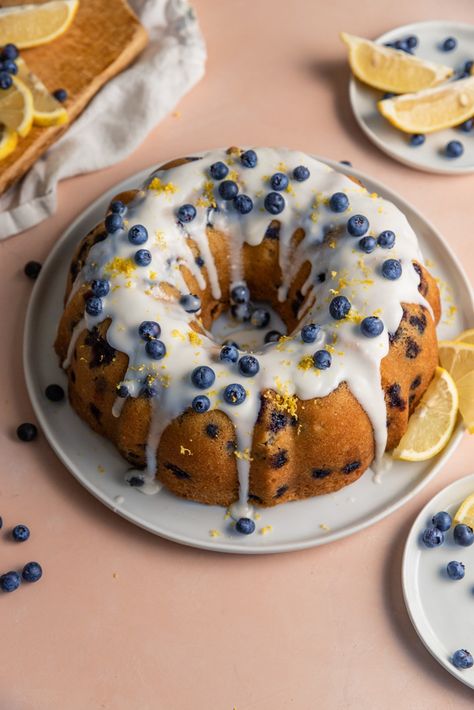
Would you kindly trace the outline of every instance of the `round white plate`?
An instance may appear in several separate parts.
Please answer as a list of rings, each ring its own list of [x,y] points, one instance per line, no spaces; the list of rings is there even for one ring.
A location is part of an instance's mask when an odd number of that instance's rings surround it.
[[[376,102],[382,98],[384,92],[371,88],[352,77],[349,92],[351,105],[357,122],[369,139],[383,151],[400,162],[423,171],[446,174],[460,174],[474,172],[474,129],[468,134],[455,127],[427,135],[425,143],[417,147],[410,146],[409,141],[410,136],[396,129],[378,112]],[[447,21],[428,21],[403,26],[385,33],[377,39],[377,43],[391,42],[413,34],[419,38],[419,44],[415,50],[416,56],[459,70],[469,60],[474,59],[474,25]],[[461,157],[453,159],[447,158],[443,153],[446,144],[452,140],[460,140],[464,147],[464,153]],[[444,52],[439,49],[440,43],[449,36],[453,36],[458,40],[457,48],[450,52]]]
[[[445,543],[440,548],[428,549],[420,541],[420,535],[431,522],[433,515],[440,511],[447,511],[453,516],[462,500],[474,490],[474,473],[449,485],[434,496],[419,513],[411,529],[406,542],[402,566],[402,578],[404,598],[410,618],[420,638],[430,652],[451,674],[470,687],[474,689],[474,669],[456,670],[451,661],[452,654],[458,649],[468,649],[474,656],[474,546],[467,548],[454,544],[451,530],[446,533]],[[446,565],[451,559],[465,563],[465,578],[454,582],[446,575]]]
[[[59,457],[70,471],[92,494],[124,517],[158,535],[186,544],[219,551],[242,553],[280,552],[304,548],[328,542],[353,533],[383,518],[413,496],[436,474],[459,442],[463,430],[458,426],[447,448],[436,459],[420,464],[397,462],[376,481],[370,469],[355,483],[337,493],[260,510],[256,534],[244,537],[233,532],[223,508],[192,503],[176,497],[164,490],[154,496],[146,496],[124,484],[124,475],[128,466],[110,443],[93,432],[79,419],[67,402],[51,403],[43,395],[46,385],[56,382],[66,386],[66,378],[59,366],[52,346],[61,312],[67,271],[74,250],[78,242],[103,216],[110,199],[120,191],[137,186],[149,174],[148,170],[125,180],[96,201],[61,237],[45,263],[33,290],[25,324],[24,351],[24,370],[29,394],[43,432]],[[461,267],[440,234],[409,205],[382,185],[361,173],[326,160],[329,165],[361,178],[369,190],[378,192],[394,202],[404,211],[418,235],[426,258],[433,260],[432,271],[441,278],[445,313],[439,332],[442,338],[453,336],[474,322],[474,309],[468,284]],[[453,301],[457,307],[456,312],[449,312]]]

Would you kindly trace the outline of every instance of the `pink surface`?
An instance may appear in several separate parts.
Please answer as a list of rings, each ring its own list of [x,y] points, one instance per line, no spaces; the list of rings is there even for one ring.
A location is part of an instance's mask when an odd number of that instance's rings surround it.
[[[189,549],[160,540],[119,518],[90,496],[64,469],[41,436],[32,444],[20,444],[13,435],[17,423],[34,419],[24,386],[21,362],[21,332],[31,285],[21,272],[27,259],[43,260],[63,229],[89,203],[115,182],[147,165],[204,148],[234,144],[288,145],[335,159],[348,159],[409,199],[443,232],[474,281],[472,176],[450,178],[418,173],[388,159],[369,143],[354,123],[347,99],[348,70],[337,34],[341,29],[371,37],[407,22],[426,19],[472,20],[472,0],[443,1],[425,0],[312,2],[301,0],[285,3],[272,0],[195,1],[208,45],[209,59],[205,80],[179,105],[180,116],[166,119],[128,160],[110,169],[61,184],[57,214],[39,227],[0,244],[2,324],[0,441],[2,458],[0,507],[5,523],[0,542],[1,571],[33,559],[42,562],[45,573],[41,582],[0,598],[0,710],[233,710],[387,709],[472,708],[472,693],[440,668],[420,643],[407,617],[401,594],[400,565],[405,536],[418,509],[442,486],[473,471],[474,439],[466,437],[444,470],[416,499],[381,523],[349,539],[303,552],[255,558],[226,556]],[[20,546],[9,541],[6,530],[20,521],[31,525],[31,540]]]

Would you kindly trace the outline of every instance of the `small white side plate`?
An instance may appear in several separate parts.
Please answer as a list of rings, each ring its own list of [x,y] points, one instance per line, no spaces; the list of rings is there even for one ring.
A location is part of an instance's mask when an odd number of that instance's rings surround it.
[[[378,112],[376,104],[382,97],[384,92],[372,88],[352,78],[350,82],[349,95],[354,115],[360,127],[372,142],[381,150],[402,163],[422,171],[445,174],[460,174],[474,172],[474,129],[468,134],[457,128],[452,128],[427,135],[425,143],[417,147],[410,146],[409,141],[410,136],[396,129]],[[403,26],[390,31],[379,37],[376,41],[381,44],[405,38],[409,35],[417,35],[420,45],[414,50],[418,57],[451,67],[458,71],[469,60],[474,59],[474,25],[447,21],[428,21]],[[453,159],[444,155],[445,145],[452,140],[460,140],[464,147],[464,152],[461,157]],[[455,37],[458,43],[456,49],[450,52],[444,52],[439,49],[440,43],[449,36]]]
[[[474,491],[474,473],[453,483],[436,494],[420,512],[411,529],[406,542],[402,566],[402,580],[405,603],[411,620],[420,638],[432,655],[456,678],[474,689],[474,668],[463,670],[456,669],[451,661],[452,654],[459,649],[468,649],[474,656],[474,545],[467,548],[454,544],[451,530],[446,533],[445,543],[440,548],[428,549],[420,541],[420,536],[435,514],[440,511],[447,511],[453,516],[462,500]],[[465,578],[454,582],[446,575],[446,564],[452,560],[465,563]]]
[[[28,391],[42,431],[61,460],[82,485],[106,505],[134,523],[160,536],[189,545],[222,552],[245,553],[284,552],[326,543],[356,532],[376,522],[395,510],[416,494],[439,470],[456,447],[462,435],[462,426],[458,426],[446,449],[434,459],[421,463],[394,462],[376,483],[370,469],[354,484],[336,493],[260,510],[256,533],[249,536],[238,535],[233,530],[223,508],[192,503],[176,497],[164,490],[153,496],[146,496],[124,484],[124,476],[128,466],[109,441],[97,435],[82,422],[67,402],[53,403],[44,398],[44,390],[48,384],[56,382],[66,386],[65,374],[59,369],[53,346],[57,324],[61,314],[66,277],[73,251],[82,237],[103,218],[107,205],[115,194],[140,184],[151,171],[147,170],[126,180],[101,197],[73,223],[59,240],[44,265],[33,290],[25,323],[24,346],[24,368]],[[468,283],[459,263],[442,236],[412,207],[382,184],[361,173],[325,159],[328,165],[359,178],[369,190],[377,192],[395,203],[405,214],[418,235],[425,258],[433,262],[432,271],[440,279],[444,312],[438,332],[442,338],[453,337],[474,322],[474,308]],[[210,530],[218,530],[219,536],[211,537]]]

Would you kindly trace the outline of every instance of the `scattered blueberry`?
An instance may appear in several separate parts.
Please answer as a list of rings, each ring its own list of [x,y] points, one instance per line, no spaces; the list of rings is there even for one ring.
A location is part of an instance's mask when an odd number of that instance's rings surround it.
[[[358,243],[360,249],[366,253],[370,253],[374,251],[377,245],[376,241],[373,237],[365,236],[360,239]]]
[[[459,669],[464,670],[472,667],[474,663],[474,660],[470,652],[465,649],[461,649],[456,651],[453,655],[452,660],[454,666]]]
[[[218,161],[210,166],[210,174],[212,178],[216,180],[221,180],[227,176],[229,169],[226,164],[221,161]]]
[[[177,212],[177,216],[179,221],[183,223],[188,223],[194,220],[197,214],[196,209],[193,204],[185,204],[180,206]]]
[[[45,392],[46,397],[51,401],[56,402],[62,401],[65,395],[64,390],[60,385],[56,384],[51,384],[46,387]]]
[[[14,541],[19,542],[23,542],[27,540],[30,536],[30,532],[27,526],[20,524],[15,526],[12,530],[12,537]]]
[[[232,200],[237,196],[239,189],[237,183],[231,180],[225,180],[219,184],[219,193],[222,198],[227,201]]]
[[[455,525],[453,532],[453,536],[455,543],[465,547],[471,546],[474,542],[474,534],[472,528],[469,526],[463,523]]]
[[[198,413],[203,413],[209,410],[210,406],[210,402],[209,398],[205,395],[198,395],[193,399],[192,404],[192,408]]]
[[[470,118],[465,121],[461,124],[459,125],[459,129],[463,131],[464,132],[471,132],[474,127],[474,119]]]
[[[416,147],[421,145],[425,142],[426,138],[424,134],[413,134],[410,138],[409,142],[411,146]]]
[[[422,540],[425,546],[429,548],[433,548],[439,546],[443,544],[445,539],[444,533],[437,528],[429,526],[425,529],[422,536]]]
[[[238,364],[241,374],[247,377],[253,377],[258,373],[260,368],[258,360],[254,356],[250,355],[245,355],[240,359]]]
[[[274,330],[272,330],[267,332],[264,338],[264,343],[268,344],[269,343],[274,343],[279,341],[282,336],[281,332]]]
[[[42,267],[41,263],[34,261],[28,261],[24,268],[24,272],[26,276],[33,280],[37,278],[40,272]]]
[[[210,367],[206,366],[198,366],[192,371],[191,378],[193,385],[199,389],[206,389],[210,387],[214,384],[215,378],[215,373]]]
[[[0,576],[0,588],[5,592],[12,592],[16,590],[20,585],[21,579],[19,574],[15,571],[10,571]]]
[[[306,181],[310,176],[310,172],[308,168],[304,166],[301,165],[296,167],[293,171],[293,177],[296,181],[301,182]]]
[[[281,191],[285,190],[288,186],[289,182],[288,177],[284,173],[278,172],[271,176],[270,182],[271,188],[276,191]]]
[[[105,226],[108,233],[113,233],[117,231],[123,227],[123,221],[121,215],[116,213],[112,213],[107,215],[105,219]]]
[[[446,52],[451,51],[455,49],[457,45],[457,40],[453,37],[447,37],[443,42],[441,46],[442,51]]]
[[[236,528],[237,532],[245,535],[252,534],[255,530],[255,523],[252,519],[248,518],[240,518],[236,523]]]
[[[332,317],[337,320],[341,320],[345,318],[348,314],[351,308],[351,304],[349,300],[344,296],[337,296],[332,299],[329,306],[329,310]]]
[[[445,153],[447,157],[451,158],[455,158],[459,157],[463,154],[464,150],[463,144],[460,141],[454,140],[447,143],[445,149]]]
[[[382,274],[386,279],[391,280],[395,280],[399,279],[402,273],[402,267],[400,261],[395,259],[388,259],[383,262],[382,267]]]
[[[411,50],[406,41],[406,40],[401,39],[403,40],[397,40],[392,44],[394,44],[394,48],[400,50],[400,51],[404,51],[411,54]]]
[[[266,195],[264,202],[264,207],[270,214],[275,215],[280,214],[284,210],[285,206],[285,200],[282,195],[277,192],[271,192]]]
[[[147,266],[151,263],[152,259],[152,255],[148,250],[144,249],[140,249],[135,253],[134,258],[135,262],[140,266]]]
[[[22,571],[22,576],[24,580],[28,582],[33,583],[39,580],[42,576],[42,569],[40,564],[36,562],[32,561],[25,565]]]
[[[313,343],[317,338],[319,334],[320,330],[320,326],[314,323],[311,323],[304,326],[301,331],[301,338],[303,342],[308,343]]]
[[[344,212],[349,206],[349,200],[346,194],[342,192],[335,192],[331,197],[329,201],[329,205],[331,210],[337,213]]]
[[[261,329],[265,328],[269,324],[271,316],[269,311],[263,308],[256,308],[253,312],[250,319],[251,324],[256,328]]]
[[[221,361],[234,363],[238,361],[239,357],[239,352],[237,347],[233,345],[224,345],[221,349],[219,357]]]
[[[53,96],[61,103],[66,101],[68,97],[68,93],[66,89],[62,88],[59,88],[53,92]]]
[[[10,74],[15,75],[18,73],[18,68],[16,63],[12,60],[4,60],[2,63],[2,69]]]
[[[385,230],[380,233],[377,239],[377,244],[382,248],[387,249],[391,249],[395,243],[396,237],[393,231],[389,230]]]
[[[191,313],[195,313],[200,310],[201,306],[201,299],[196,295],[190,294],[186,294],[180,297],[180,304],[186,312]]]
[[[17,47],[11,43],[7,43],[3,48],[1,52],[1,57],[4,61],[5,59],[9,60],[15,60],[19,55],[19,51]]]
[[[103,306],[102,299],[98,297],[92,296],[86,300],[86,304],[85,309],[89,315],[94,317],[99,315],[103,311]]]
[[[147,380],[144,385],[141,391],[142,395],[148,398],[152,398],[158,395],[160,390],[156,382]]]
[[[244,284],[240,284],[233,287],[231,291],[231,298],[234,303],[239,304],[243,304],[247,303],[250,299],[250,293],[248,287]]]
[[[160,340],[156,339],[151,339],[146,342],[145,349],[147,353],[151,358],[155,360],[159,360],[163,358],[166,354],[166,347],[164,343]]]
[[[331,365],[332,359],[331,354],[327,350],[321,349],[323,350],[316,351],[313,356],[313,362],[316,368],[322,370],[328,369]]]
[[[243,152],[241,156],[241,162],[245,167],[252,168],[256,167],[257,161],[257,155],[254,150],[248,150]]]
[[[359,214],[355,214],[349,219],[347,223],[347,230],[351,236],[360,237],[364,235],[368,231],[369,227],[369,223],[366,217]]]
[[[33,440],[37,437],[37,428],[34,424],[30,423],[23,423],[16,429],[17,436],[20,440],[25,442],[29,442]]]
[[[140,224],[136,224],[129,229],[128,236],[129,242],[135,245],[140,245],[146,242],[148,238],[148,233],[147,228]]]
[[[127,209],[126,205],[120,200],[115,200],[111,202],[110,209],[113,214],[114,213],[121,215],[125,214],[125,213]]]
[[[443,532],[446,532],[450,528],[452,523],[452,519],[450,515],[446,511],[441,511],[434,515],[432,519],[432,524],[436,527]]]
[[[237,212],[241,214],[247,214],[251,212],[253,208],[253,202],[251,198],[247,195],[243,194],[238,194],[234,199],[234,206]]]
[[[361,321],[360,328],[363,335],[370,338],[379,336],[383,332],[384,328],[383,323],[381,319],[375,316],[370,316],[365,318]]]
[[[235,405],[239,405],[244,401],[246,397],[246,393],[244,388],[241,384],[237,383],[227,385],[225,389],[223,395],[224,399],[228,404]]]
[[[465,567],[463,563],[456,561],[450,561],[447,565],[446,571],[450,579],[456,580],[460,580],[464,577],[465,573]]]
[[[415,49],[418,45],[418,37],[414,35],[411,35],[407,37],[405,41],[407,45],[410,49]]]
[[[110,290],[110,285],[109,281],[102,279],[96,279],[91,282],[91,289],[94,296],[99,297],[106,297]]]
[[[161,333],[161,329],[160,325],[156,322],[152,321],[144,321],[139,325],[138,330],[139,336],[144,340],[149,340],[153,338],[158,338]]]
[[[8,72],[4,71],[0,71],[0,89],[5,90],[11,87],[13,82],[11,75]]]

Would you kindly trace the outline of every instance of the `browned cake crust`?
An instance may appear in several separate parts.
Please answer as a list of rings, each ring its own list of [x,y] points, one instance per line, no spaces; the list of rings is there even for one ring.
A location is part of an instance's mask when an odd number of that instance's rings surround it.
[[[250,471],[250,499],[260,505],[267,506],[335,491],[357,480],[373,461],[375,449],[372,425],[366,412],[343,382],[336,390],[326,397],[297,402],[296,411],[284,410],[274,390],[262,391],[260,412],[254,429]],[[92,429],[111,440],[133,467],[144,467],[151,408],[150,401],[143,397],[127,398],[120,417],[111,415],[117,387],[128,367],[128,356],[111,348],[106,337],[109,321],[105,321],[91,331],[85,330],[78,336],[67,372],[71,405]],[[227,506],[238,498],[238,479],[235,453],[236,438],[233,424],[224,412],[215,409],[199,415],[189,408],[165,429],[157,451],[157,478],[176,495],[205,503]],[[436,282],[423,265],[414,262],[413,266],[420,276],[419,290],[431,305],[435,318],[421,305],[403,304],[403,317],[397,332],[390,336],[389,354],[381,362],[381,375],[386,401],[388,435],[387,450],[394,448],[406,430],[409,416],[427,388],[438,362],[437,343],[435,328],[440,316],[440,298]],[[244,277],[255,301],[268,301],[286,323],[289,333],[297,326],[297,314],[304,302],[299,289],[309,274],[309,263],[304,264],[294,281],[284,304],[278,301],[277,293],[281,280],[277,221],[259,246],[244,245],[243,256]],[[86,283],[66,306],[59,325],[55,347],[61,363],[65,360],[73,330],[83,316],[85,299],[92,294]],[[185,267],[180,267],[190,292],[201,295],[203,325],[208,329],[215,318],[230,306],[224,295],[219,301],[212,297],[208,280],[206,290],[201,291],[194,277]],[[222,294],[229,293],[228,236],[208,228],[209,243],[217,266]],[[74,280],[84,264],[91,246],[107,236],[102,222],[82,240],[72,261],[66,292],[66,302]],[[129,203],[135,191],[119,194],[116,198]],[[305,235],[297,229],[294,235],[295,244]],[[181,164],[185,159],[163,167]]]

